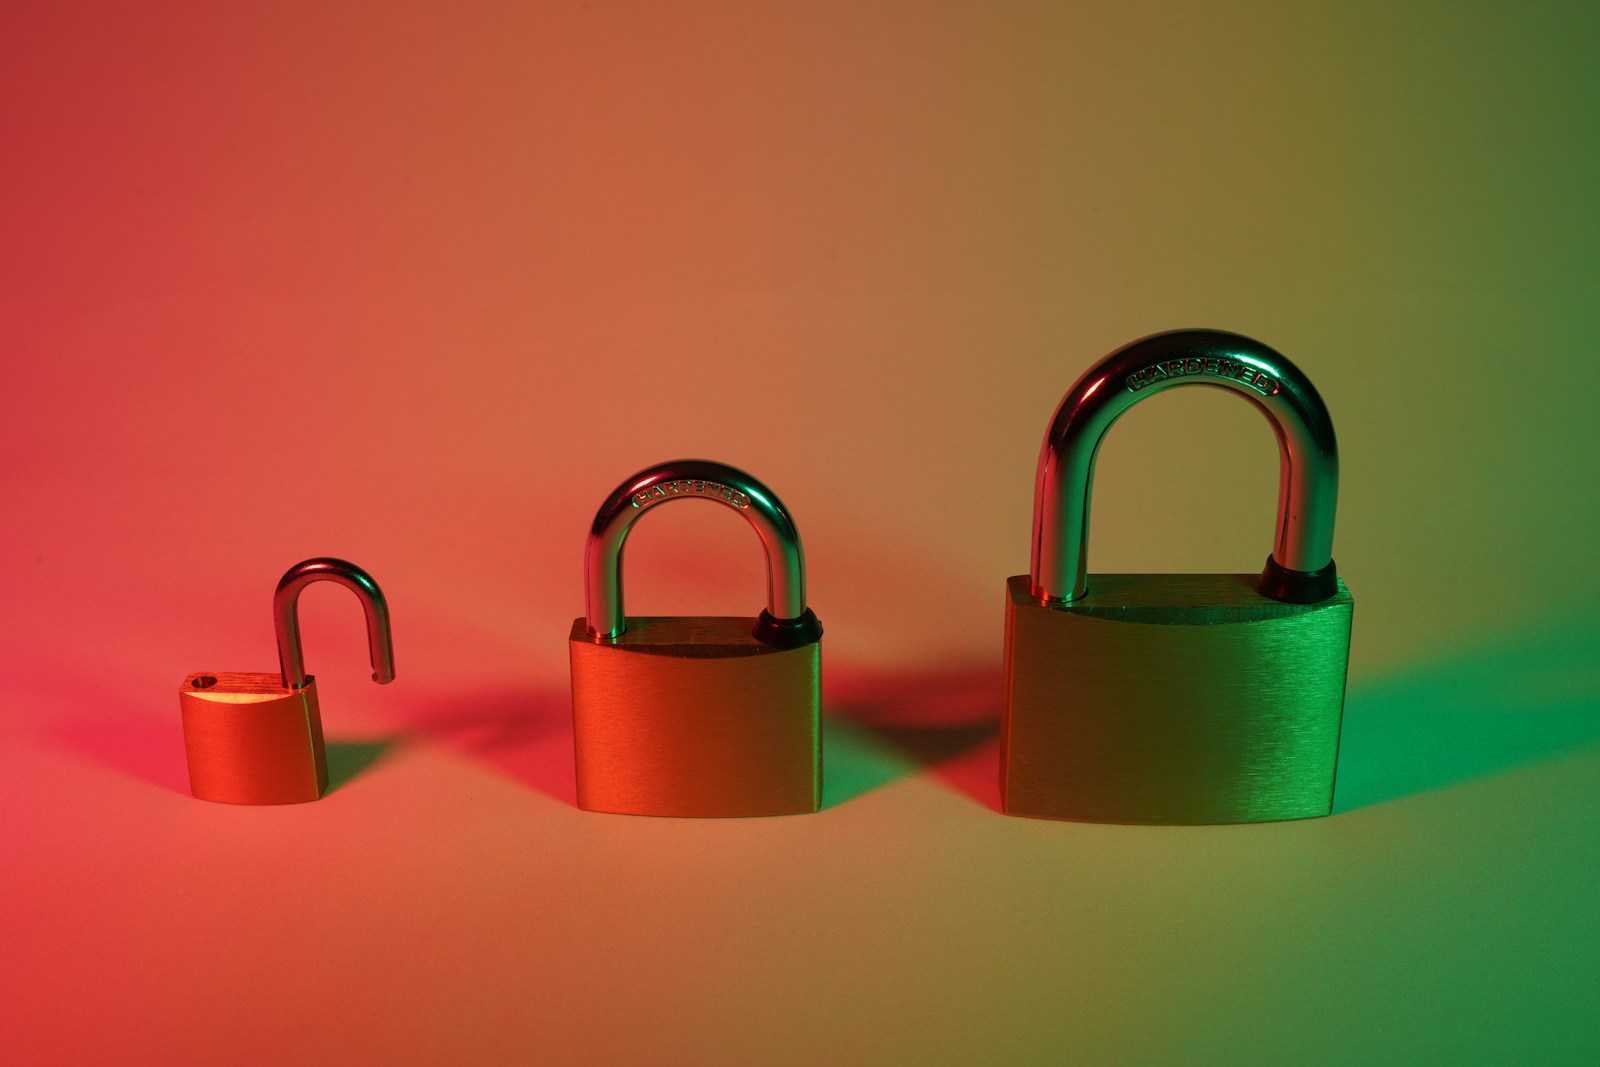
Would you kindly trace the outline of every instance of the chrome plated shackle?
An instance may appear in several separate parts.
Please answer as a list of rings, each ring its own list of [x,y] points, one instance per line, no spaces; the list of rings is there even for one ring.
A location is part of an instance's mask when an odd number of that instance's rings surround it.
[[[806,603],[804,555],[799,534],[782,502],[763,483],[737,468],[707,460],[679,460],[648,467],[626,480],[603,502],[594,519],[585,545],[585,594],[587,631],[596,643],[610,643],[620,637],[627,628],[621,581],[622,553],[627,536],[637,520],[652,507],[671,500],[706,499],[734,509],[752,525],[763,543],[767,567],[767,606],[759,618],[754,633],[757,639],[778,647],[794,647],[818,639],[822,626]]]
[[[1310,603],[1326,599],[1338,591],[1332,552],[1338,482],[1337,444],[1329,413],[1312,384],[1292,362],[1269,347],[1241,335],[1215,330],[1185,330],[1150,335],[1112,352],[1084,374],[1060,401],[1044,441],[1036,474],[1031,572],[1032,593],[1043,602],[1068,602],[1085,596],[1090,492],[1097,453],[1110,426],[1134,403],[1170,387],[1191,384],[1225,387],[1246,398],[1268,417],[1280,445],[1281,471],[1276,537],[1258,588],[1266,596],[1287,602]]]
[[[274,595],[273,609],[281,672],[285,689],[299,690],[307,684],[300,638],[297,607],[300,594],[305,587],[317,581],[334,581],[352,590],[361,601],[365,614],[373,681],[383,685],[395,678],[389,613],[384,595],[374,579],[361,568],[344,560],[323,557],[307,560],[292,567],[281,578]]]

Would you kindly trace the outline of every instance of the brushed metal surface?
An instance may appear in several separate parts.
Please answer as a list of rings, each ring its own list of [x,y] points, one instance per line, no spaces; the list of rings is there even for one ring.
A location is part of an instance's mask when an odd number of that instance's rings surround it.
[[[751,636],[754,619],[734,617],[634,617],[614,644],[596,644],[583,617],[574,620],[569,636],[578,804],[585,810],[657,816],[716,817],[794,814],[817,811],[821,794],[820,701],[820,642],[780,651]]]
[[[1331,812],[1353,606],[1343,582],[1334,598],[1312,605],[1282,603],[1259,595],[1252,575],[1093,575],[1088,599],[1041,606],[1026,574],[1007,581],[1005,657],[1006,687],[1002,736],[1001,793],[1007,814],[1107,822],[1205,824],[1305,818]]]
[[[179,695],[187,760],[192,792],[198,799],[237,804],[287,804],[318,800],[327,787],[325,751],[315,679],[307,678],[303,689],[286,689],[277,673],[196,672],[185,679]]]

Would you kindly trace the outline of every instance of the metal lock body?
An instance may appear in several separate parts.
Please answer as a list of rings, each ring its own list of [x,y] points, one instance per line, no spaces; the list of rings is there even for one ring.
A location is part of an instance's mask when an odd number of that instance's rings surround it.
[[[806,604],[804,558],[798,531],[780,500],[758,480],[732,467],[711,461],[683,460],[648,468],[626,481],[601,505],[588,536],[585,552],[586,617],[575,619],[569,635],[578,805],[584,810],[657,816],[722,817],[809,813],[819,809],[821,790],[820,709],[820,622]],[[622,550],[633,524],[652,506],[678,499],[712,500],[740,512],[761,536],[767,560],[768,605],[759,617],[625,617],[621,583]]]
[[[371,576],[354,564],[327,557],[302,562],[286,572],[277,587],[272,606],[280,661],[280,673],[195,672],[185,679],[179,697],[192,794],[199,799],[238,804],[286,804],[318,800],[327,788],[326,754],[315,679],[305,674],[296,607],[301,590],[313,582],[330,579],[353,590],[365,609],[373,680],[384,685],[395,678],[388,608],[383,594]]]
[[[1305,818],[1331,813],[1354,603],[1331,558],[1339,470],[1332,422],[1314,387],[1289,360],[1258,342],[1227,332],[1193,330],[1153,335],[1113,352],[1080,378],[1060,404],[1044,441],[1036,479],[1031,573],[1007,581],[1005,645],[1006,681],[1000,783],[1007,814],[1106,822],[1204,824]],[[1086,575],[1090,491],[1096,454],[1112,422],[1143,397],[1181,384],[1219,385],[1243,395],[1268,417],[1276,432],[1282,461],[1276,542],[1262,575],[1194,574]]]

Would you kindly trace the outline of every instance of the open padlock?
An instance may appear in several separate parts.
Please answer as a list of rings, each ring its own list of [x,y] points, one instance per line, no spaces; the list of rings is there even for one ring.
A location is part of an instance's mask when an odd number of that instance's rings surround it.
[[[1333,424],[1318,393],[1294,364],[1265,345],[1235,334],[1191,329],[1151,336],[1114,351],[1085,373],[1062,399],[1046,435],[1036,475],[1031,574],[1008,579],[1005,640],[1006,681],[1000,779],[1007,814],[1132,823],[1228,823],[1326,816],[1331,809],[1354,604],[1331,559],[1339,468]],[[1085,574],[1090,492],[1097,450],[1113,422],[1138,400],[1182,383],[1222,386],[1244,396],[1269,418],[1280,446],[1281,477],[1275,545],[1262,574]]]
[[[293,566],[280,580],[272,603],[280,664],[280,673],[196,672],[185,678],[179,695],[192,794],[199,799],[238,804],[285,804],[319,800],[327,786],[326,756],[315,679],[305,674],[296,607],[301,590],[315,581],[330,580],[350,588],[362,602],[365,613],[373,681],[384,684],[394,680],[394,667],[388,608],[384,596],[373,578],[358,566],[339,559],[317,558]]]
[[[815,812],[820,804],[820,622],[806,604],[804,557],[798,531],[780,500],[758,480],[728,465],[687,459],[645,469],[626,481],[602,503],[591,527],[585,550],[586,617],[575,618],[569,635],[578,803],[584,810],[665,816],[754,816]],[[712,500],[739,512],[757,530],[767,554],[768,606],[759,617],[625,617],[620,564],[625,541],[636,520],[659,503],[684,499]]]

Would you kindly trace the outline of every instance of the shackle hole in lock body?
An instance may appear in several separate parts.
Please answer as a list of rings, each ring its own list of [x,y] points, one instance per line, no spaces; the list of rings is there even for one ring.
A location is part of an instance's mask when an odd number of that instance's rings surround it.
[[[1330,416],[1313,385],[1291,361],[1266,346],[1240,335],[1211,330],[1184,330],[1152,335],[1115,350],[1080,377],[1058,406],[1042,446],[1036,477],[1030,577],[1032,594],[1042,603],[1068,603],[1087,596],[1087,547],[1090,503],[1095,461],[1107,433],[1118,418],[1141,399],[1180,384],[1201,384],[1225,388],[1244,397],[1268,418],[1278,442],[1281,461],[1280,489],[1274,545],[1257,587],[1264,596],[1285,602],[1316,603],[1339,592],[1332,547],[1338,480],[1337,445]]]
[[[740,513],[756,531],[763,545],[767,572],[767,603],[752,631],[757,640],[777,648],[793,648],[819,639],[822,625],[806,603],[804,554],[798,531],[782,502],[758,479],[732,466],[708,460],[679,460],[648,467],[626,480],[606,499],[597,512],[585,544],[585,579],[586,629],[592,641],[603,644],[615,643],[627,629],[622,582],[622,561],[626,540],[635,523],[654,506],[676,499],[702,499],[719,503]]]
[[[213,687],[218,683],[217,677],[210,675],[197,675],[191,681],[191,688],[202,689]]]

